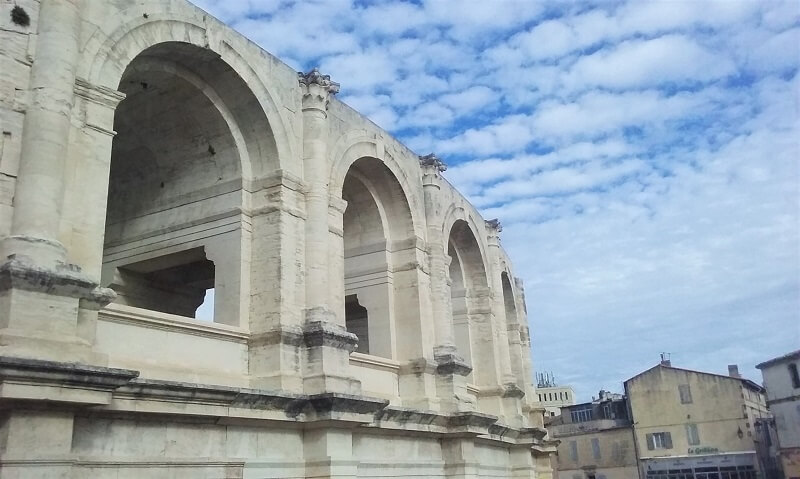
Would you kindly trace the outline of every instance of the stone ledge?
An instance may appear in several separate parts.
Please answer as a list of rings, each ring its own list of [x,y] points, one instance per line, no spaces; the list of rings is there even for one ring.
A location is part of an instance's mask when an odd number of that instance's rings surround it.
[[[515,384],[511,383],[505,385],[502,395],[503,398],[515,398],[520,399],[525,396],[525,392]]]
[[[53,383],[68,386],[85,386],[115,389],[128,383],[139,375],[138,371],[132,370],[52,361],[4,356],[0,356],[0,381],[13,380],[17,381]]]
[[[74,265],[63,263],[52,269],[37,265],[28,258],[12,255],[0,267],[0,291],[15,289],[45,293],[82,299],[101,306],[108,304],[115,299],[116,294],[112,289],[99,287],[98,283],[81,272],[80,268]]]
[[[346,420],[358,420],[366,423],[372,421],[375,415],[389,405],[389,401],[375,398],[338,393],[322,393],[309,396],[304,400],[303,409],[308,421],[331,420],[339,419]]]
[[[435,357],[436,365],[436,374],[441,375],[451,375],[466,376],[470,374],[473,368],[461,357],[454,353],[450,353],[446,354],[438,355]]]
[[[84,365],[80,364],[2,356],[0,360],[0,400],[23,400],[56,402],[83,405],[100,405],[109,403],[114,390],[126,384],[138,376],[139,372],[131,370]]]
[[[136,413],[215,417],[248,420],[286,421],[304,424],[335,421],[345,424],[392,430],[402,430],[444,435],[483,437],[489,440],[530,447],[536,446],[546,452],[555,447],[551,441],[544,441],[547,431],[540,428],[513,428],[499,422],[499,417],[474,411],[448,413],[390,406],[389,401],[365,396],[338,393],[304,394],[236,387],[138,378],[138,371],[61,362],[0,356],[0,399],[52,401],[82,405],[91,404],[99,407],[95,412]],[[21,389],[12,387],[20,385],[27,395],[8,395]],[[68,396],[64,391],[80,391],[84,396]],[[160,406],[154,408],[144,406],[149,401]]]
[[[303,338],[307,347],[319,347],[323,346],[346,350],[349,354],[354,351],[358,343],[358,339],[356,335],[347,331],[344,327],[334,323],[326,321],[313,321],[306,325],[303,332]]]

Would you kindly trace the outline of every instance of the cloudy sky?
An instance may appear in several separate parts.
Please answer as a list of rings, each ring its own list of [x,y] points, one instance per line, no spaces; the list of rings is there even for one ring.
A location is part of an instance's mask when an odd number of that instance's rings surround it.
[[[600,387],[620,391],[622,381],[657,362],[659,352],[669,352],[675,366],[725,373],[728,363],[738,363],[745,376],[761,381],[754,364],[800,347],[800,1],[538,3],[510,0],[353,1],[199,0],[198,4],[299,71],[316,66],[342,84],[339,97],[421,154],[434,151],[451,166],[446,175],[488,218],[499,217],[503,225],[502,240],[525,283],[536,370],[553,372],[561,384],[573,384],[580,399],[589,399]]]

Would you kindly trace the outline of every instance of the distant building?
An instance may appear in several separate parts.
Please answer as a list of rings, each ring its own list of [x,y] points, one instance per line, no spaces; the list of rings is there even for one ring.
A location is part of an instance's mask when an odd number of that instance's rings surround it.
[[[560,386],[556,383],[555,378],[551,373],[537,373],[537,386],[536,391],[540,405],[544,410],[545,417],[552,417],[560,415],[563,407],[575,404],[575,396],[573,388],[568,385],[564,386]]]
[[[758,436],[753,432],[756,422],[769,418],[763,388],[754,382],[741,377],[736,366],[729,366],[729,376],[672,367],[670,361],[662,359],[661,363],[627,380],[624,385],[631,413],[636,447],[643,479],[753,479],[759,476],[759,463],[756,453]]]
[[[774,422],[777,435],[780,460],[783,472],[787,479],[800,479],[800,350],[779,357],[770,360],[755,366],[761,370],[767,393],[767,404],[774,417]]]
[[[626,400],[623,395],[600,391],[599,398],[590,402],[562,407],[560,416],[550,418],[548,429],[552,438],[559,440],[557,463],[553,465],[559,479],[638,479],[637,456],[635,450],[633,431]]]

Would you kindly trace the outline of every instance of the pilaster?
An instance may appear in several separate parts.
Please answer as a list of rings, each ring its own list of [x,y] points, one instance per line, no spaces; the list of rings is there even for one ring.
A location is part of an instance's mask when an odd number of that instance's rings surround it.
[[[447,169],[446,164],[433,153],[419,157],[422,174],[426,216],[428,227],[428,247],[430,267],[431,295],[431,306],[433,315],[435,336],[434,357],[436,380],[436,394],[439,399],[440,408],[445,411],[466,411],[475,409],[474,401],[466,390],[466,377],[473,370],[456,349],[451,300],[451,282],[449,276],[450,259],[447,252],[447,241],[442,230],[443,216],[445,212],[441,192],[443,180],[441,173]]]
[[[305,225],[305,303],[303,329],[303,341],[306,346],[303,369],[303,390],[307,393],[337,392],[360,393],[360,383],[349,374],[349,356],[357,343],[357,337],[345,329],[345,317],[336,314],[330,303],[329,282],[331,274],[330,248],[329,189],[328,140],[329,128],[327,111],[331,96],[339,92],[339,84],[330,80],[330,75],[322,75],[316,68],[307,73],[298,72],[298,80],[302,95],[303,139],[303,169],[304,173],[306,218]]]
[[[253,387],[296,392],[303,392],[301,352],[304,346],[303,339],[304,316],[302,312],[305,294],[298,257],[302,257],[305,240],[305,202],[303,194],[305,186],[301,179],[281,170],[267,177],[256,180],[248,188],[251,192],[247,198],[249,207],[242,212],[250,226],[248,254],[242,254],[243,269],[249,268],[249,324],[250,338],[248,348],[251,383]]]
[[[508,337],[508,322],[506,316],[501,275],[502,273],[499,237],[502,227],[497,219],[485,221],[487,234],[490,287],[493,293],[491,297],[491,307],[495,323],[495,348],[500,369],[500,380],[502,391],[502,400],[504,415],[509,424],[519,428],[523,424],[522,407],[522,399],[526,392],[518,386],[511,365],[511,356]]]
[[[29,100],[25,106],[19,168],[14,200],[14,209],[10,233],[0,245],[0,352],[9,355],[89,362],[102,362],[102,358],[92,356],[90,342],[81,336],[78,326],[79,307],[97,308],[114,299],[113,291],[99,287],[99,282],[82,271],[81,267],[70,263],[60,235],[64,199],[67,153],[69,149],[72,112],[75,97],[75,75],[80,31],[79,0],[43,0],[39,15],[36,57],[31,70]]]

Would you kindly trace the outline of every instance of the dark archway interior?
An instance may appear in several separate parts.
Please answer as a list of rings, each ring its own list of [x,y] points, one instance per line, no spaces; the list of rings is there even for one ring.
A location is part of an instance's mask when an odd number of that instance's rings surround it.
[[[241,205],[243,179],[250,171],[250,157],[262,160],[273,150],[269,126],[253,94],[233,70],[212,51],[177,42],[168,42],[146,49],[128,65],[118,87],[126,96],[115,111],[114,128],[117,133],[113,141],[106,218],[104,262],[104,281],[118,292],[117,302],[147,309],[193,317],[209,289],[215,288],[216,267],[205,255],[209,248],[195,231],[225,211]]]

